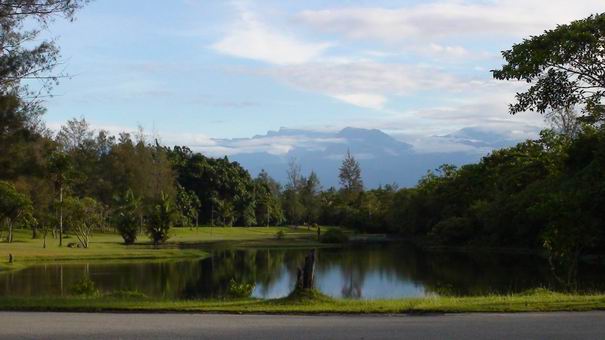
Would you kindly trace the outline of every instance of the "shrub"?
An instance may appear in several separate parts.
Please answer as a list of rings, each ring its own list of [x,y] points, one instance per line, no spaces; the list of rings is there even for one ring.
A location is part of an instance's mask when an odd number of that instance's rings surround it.
[[[76,295],[93,296],[99,295],[99,291],[96,287],[94,281],[91,280],[88,276],[84,276],[81,280],[75,283],[71,290],[72,293]]]
[[[470,219],[462,217],[451,217],[441,221],[434,226],[429,234],[431,237],[444,244],[463,244],[472,238],[475,233],[475,229],[474,225]]]
[[[321,242],[324,243],[344,243],[348,242],[349,238],[347,234],[345,233],[340,229],[330,229],[324,233],[321,237]]]
[[[283,230],[279,230],[275,235],[276,239],[280,240],[284,238],[285,236],[285,232]]]
[[[139,219],[138,212],[140,200],[135,197],[133,192],[129,189],[124,196],[115,198],[115,202],[118,207],[114,214],[114,222],[117,229],[123,239],[125,244],[133,244],[136,240],[137,236]]]
[[[228,289],[228,296],[235,298],[245,298],[250,297],[255,287],[255,283],[237,282],[233,277],[230,281]]]
[[[160,202],[153,208],[147,228],[147,232],[153,243],[156,245],[163,243],[169,238],[169,233],[170,229],[174,224],[177,218],[177,215],[168,196],[163,193],[162,192]]]

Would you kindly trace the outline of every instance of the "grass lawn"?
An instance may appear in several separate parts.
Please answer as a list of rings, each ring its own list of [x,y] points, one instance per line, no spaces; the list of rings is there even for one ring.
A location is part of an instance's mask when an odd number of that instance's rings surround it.
[[[13,243],[0,243],[0,270],[10,270],[19,269],[37,262],[48,261],[94,260],[138,260],[195,257],[203,257],[209,255],[203,250],[211,247],[234,243],[243,246],[253,246],[257,245],[270,246],[301,246],[316,245],[315,238],[317,232],[303,228],[275,227],[201,227],[192,229],[186,228],[174,228],[171,232],[171,236],[167,243],[157,248],[153,247],[146,236],[141,236],[134,245],[126,246],[119,235],[114,233],[98,233],[92,236],[89,248],[70,248],[65,245],[77,241],[75,237],[64,239],[64,247],[58,247],[58,240],[47,236],[47,247],[43,249],[43,239],[31,239],[31,231],[25,230],[16,230]],[[284,238],[280,240],[276,239],[275,234],[281,229],[284,233]],[[10,253],[14,256],[14,264],[8,264],[8,257]]]
[[[301,296],[269,300],[248,299],[232,300],[162,300],[139,298],[127,299],[113,298],[109,296],[91,298],[83,297],[17,298],[0,297],[0,310],[45,311],[111,311],[134,312],[190,312],[247,313],[305,313],[309,314],[328,313],[424,313],[497,312],[582,311],[605,309],[605,295],[585,295],[563,294],[546,291],[537,291],[528,294],[512,295],[498,295],[479,297],[436,297],[384,300],[352,300],[332,299],[315,293]]]

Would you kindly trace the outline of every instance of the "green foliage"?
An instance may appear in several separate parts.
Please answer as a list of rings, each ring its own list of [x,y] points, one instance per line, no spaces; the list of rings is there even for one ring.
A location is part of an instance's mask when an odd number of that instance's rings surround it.
[[[139,220],[140,200],[135,197],[133,192],[129,189],[123,196],[119,196],[115,198],[116,209],[114,213],[113,220],[116,227],[123,239],[125,244],[133,244],[136,240],[139,227]]]
[[[246,298],[250,297],[255,287],[254,283],[239,282],[232,278],[229,282],[228,291],[228,295],[233,298]]]
[[[178,226],[182,227],[186,226],[190,226],[194,225],[197,221],[200,207],[201,207],[201,203],[198,197],[195,192],[191,190],[187,190],[177,183],[177,188],[176,205],[180,216]]]
[[[285,235],[285,232],[282,230],[280,230],[276,232],[275,237],[276,239],[280,240],[284,239]]]
[[[605,14],[596,14],[584,19],[546,31],[541,35],[533,36],[501,53],[507,62],[501,69],[492,71],[494,78],[507,80],[516,79],[533,84],[527,91],[517,94],[515,103],[510,106],[510,112],[514,114],[530,110],[542,113],[551,110],[579,106],[583,109],[585,121],[595,122],[602,121],[605,116],[602,101],[605,95],[605,88],[601,75],[605,73]]]
[[[169,197],[162,193],[159,201],[153,208],[150,215],[147,227],[147,233],[155,246],[166,241],[169,237],[169,232],[177,220],[178,216],[177,212],[175,210]]]
[[[279,225],[283,223],[285,219],[280,198],[280,185],[274,180],[263,170],[262,170],[254,181],[255,189],[255,200],[256,206],[255,211],[256,221],[258,225],[263,225],[267,226],[272,225]]]
[[[255,215],[254,184],[248,171],[236,162],[230,162],[227,157],[221,158],[210,158],[198,153],[194,153],[186,147],[175,147],[167,152],[177,176],[178,183],[186,190],[195,193],[200,201],[201,205],[199,218],[202,223],[226,225],[251,225],[256,223]]]
[[[71,293],[76,295],[85,296],[91,297],[101,295],[95,284],[90,278],[89,276],[83,276],[82,279],[75,283],[71,288]]]
[[[339,178],[343,191],[350,195],[353,195],[362,191],[363,191],[363,182],[361,176],[361,169],[358,162],[348,150],[347,153],[339,170]]]
[[[340,229],[329,229],[329,230],[322,234],[321,237],[321,242],[324,243],[344,243],[348,242],[349,238],[347,234],[345,233]]]
[[[79,245],[83,248],[88,248],[89,246],[91,236],[94,229],[100,229],[104,222],[104,212],[102,206],[92,198],[88,197],[81,199],[74,197],[69,197],[64,200],[63,207],[66,230],[71,232],[77,237]]]
[[[138,300],[147,299],[148,297],[147,295],[137,290],[116,290],[118,291],[114,291],[104,294],[103,293],[103,297],[111,298],[113,299],[128,300],[132,299],[133,300]]]
[[[472,221],[468,218],[454,216],[440,221],[434,226],[429,234],[431,236],[443,244],[451,244],[456,245],[468,243],[475,235],[475,228]]]
[[[13,241],[13,234],[12,232],[14,224],[23,221],[30,221],[32,217],[32,203],[28,197],[18,192],[12,184],[4,181],[0,181],[0,223],[5,221],[9,228],[9,232],[7,240],[9,243]]]

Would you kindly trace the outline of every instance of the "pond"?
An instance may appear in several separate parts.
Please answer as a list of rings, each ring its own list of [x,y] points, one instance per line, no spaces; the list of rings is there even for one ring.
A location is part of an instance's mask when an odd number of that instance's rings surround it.
[[[321,291],[333,297],[372,299],[410,297],[445,294],[464,295],[476,295],[492,293],[513,293],[535,288],[553,288],[558,284],[544,259],[533,255],[509,255],[482,253],[476,254],[426,251],[405,243],[388,243],[367,245],[351,245],[339,248],[323,248],[317,250],[316,284]],[[179,299],[225,297],[231,278],[241,282],[255,282],[254,297],[273,298],[287,296],[294,287],[297,267],[302,264],[310,249],[224,249],[212,251],[212,256],[204,259],[160,262],[116,263],[106,263],[98,262],[36,265],[19,271],[0,274],[0,296],[43,296],[69,294],[73,286],[85,276],[89,276],[101,291],[137,290],[149,296]],[[584,264],[579,268],[578,285],[583,290],[603,290],[605,279],[603,266]]]

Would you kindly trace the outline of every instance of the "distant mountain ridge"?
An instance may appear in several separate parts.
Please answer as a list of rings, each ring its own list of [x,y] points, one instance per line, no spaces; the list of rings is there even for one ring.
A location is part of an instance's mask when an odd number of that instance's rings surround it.
[[[430,169],[434,169],[445,163],[461,165],[477,161],[491,149],[514,145],[517,141],[496,133],[492,133],[476,128],[466,128],[444,136],[435,136],[434,139],[445,144],[452,143],[476,148],[482,152],[454,151],[443,151],[419,152],[410,144],[397,139],[377,129],[369,129],[348,127],[338,131],[315,131],[285,128],[248,138],[226,139],[215,139],[216,145],[229,150],[235,150],[229,158],[239,162],[255,176],[263,169],[278,181],[285,183],[289,160],[295,159],[301,166],[306,175],[312,170],[317,173],[324,187],[338,186],[338,169],[348,149],[359,160],[365,185],[370,188],[395,183],[403,187],[413,186]]]

